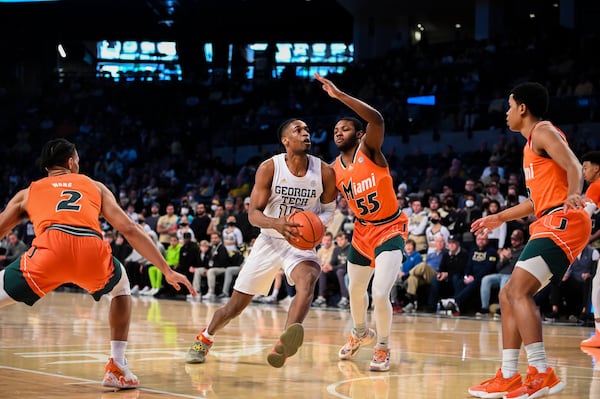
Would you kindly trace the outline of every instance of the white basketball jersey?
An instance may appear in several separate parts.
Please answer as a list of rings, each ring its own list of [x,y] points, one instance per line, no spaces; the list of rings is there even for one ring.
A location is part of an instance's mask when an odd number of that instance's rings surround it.
[[[309,163],[307,173],[302,177],[295,176],[289,170],[285,161],[286,154],[282,153],[272,157],[274,164],[274,172],[271,190],[271,194],[264,212],[266,216],[277,218],[291,214],[296,210],[308,210],[318,214],[320,213],[320,198],[323,191],[323,187],[321,169],[321,159],[312,155],[308,155]],[[271,236],[283,238],[280,233],[273,229],[261,229],[261,232]]]

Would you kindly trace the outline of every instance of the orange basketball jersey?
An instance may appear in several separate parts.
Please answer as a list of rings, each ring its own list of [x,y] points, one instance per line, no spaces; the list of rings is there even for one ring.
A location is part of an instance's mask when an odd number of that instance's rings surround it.
[[[524,148],[523,155],[523,167],[526,187],[530,198],[533,204],[535,217],[539,218],[545,213],[559,206],[563,206],[567,199],[568,189],[567,176],[566,171],[551,158],[542,156],[534,152],[532,148],[532,141],[534,140],[536,129],[540,126],[552,124],[546,120],[537,124],[532,131]],[[564,139],[566,142],[566,137],[560,129],[556,128]]]
[[[585,196],[587,198],[588,198],[593,201],[599,208],[600,206],[600,179],[597,179],[589,185],[586,191]]]
[[[40,236],[50,225],[57,224],[88,228],[98,233],[102,237],[99,221],[101,205],[101,194],[95,183],[86,175],[70,173],[63,175],[47,177],[31,183],[26,210],[34,226],[36,236]]]
[[[333,166],[336,178],[336,186],[344,197],[357,218],[371,222],[382,220],[393,216],[398,210],[398,205],[392,179],[389,172],[389,168],[378,166],[361,152],[359,147],[354,155],[352,162],[348,165],[344,165],[339,155],[336,159]]]
[[[534,239],[549,238],[563,251],[571,264],[581,252],[587,243],[591,229],[591,219],[584,209],[573,209],[565,212],[563,207],[566,201],[568,193],[567,175],[565,170],[552,159],[536,154],[532,149],[532,142],[537,126],[551,124],[547,121],[536,124],[524,148],[523,166],[526,186],[534,208],[534,212],[537,220],[529,226],[530,236],[530,244]],[[557,128],[562,137],[566,141],[564,133]]]
[[[352,247],[370,261],[373,268],[377,249],[388,241],[399,236],[406,240],[408,233],[407,227],[408,221],[407,216],[399,210],[396,197],[388,167],[382,167],[377,165],[362,153],[359,148],[354,155],[353,160],[349,165],[344,165],[339,155],[336,159],[333,166],[336,177],[336,186],[347,201],[349,208],[355,213],[354,232],[352,239]]]

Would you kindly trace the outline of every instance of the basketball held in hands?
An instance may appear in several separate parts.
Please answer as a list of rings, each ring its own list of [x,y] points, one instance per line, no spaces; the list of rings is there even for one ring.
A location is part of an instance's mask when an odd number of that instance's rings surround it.
[[[304,210],[303,211],[299,211],[292,214],[288,217],[288,221],[291,222],[301,224],[297,228],[299,235],[290,236],[288,242],[293,246],[302,250],[307,250],[315,248],[321,241],[325,232],[325,227],[319,217],[315,213]]]

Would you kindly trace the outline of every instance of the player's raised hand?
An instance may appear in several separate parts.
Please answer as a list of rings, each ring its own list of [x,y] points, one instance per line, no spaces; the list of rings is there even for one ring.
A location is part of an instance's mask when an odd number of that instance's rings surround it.
[[[314,75],[315,79],[322,83],[322,89],[327,92],[330,97],[334,98],[338,98],[338,96],[341,92],[330,80],[325,78],[317,73],[314,73]]]

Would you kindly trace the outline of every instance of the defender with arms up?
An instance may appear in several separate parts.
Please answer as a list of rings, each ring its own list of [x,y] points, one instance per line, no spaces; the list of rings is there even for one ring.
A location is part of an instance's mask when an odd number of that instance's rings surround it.
[[[20,301],[32,307],[39,299],[64,284],[73,283],[86,290],[98,301],[105,294],[110,294],[111,300],[109,313],[111,354],[105,369],[103,385],[120,388],[130,388],[139,386],[138,378],[128,369],[125,357],[131,314],[130,284],[125,269],[112,254],[110,245],[103,240],[99,219],[101,214],[143,256],[155,265],[164,273],[166,280],[178,290],[183,283],[192,293],[192,286],[186,277],[172,270],[141,226],[127,216],[105,185],[79,173],[79,158],[75,145],[64,139],[48,141],[41,151],[41,166],[49,176],[31,183],[29,187],[18,192],[9,202],[0,216],[0,238],[10,232],[26,215],[33,222],[36,237],[28,251],[0,272],[0,308]]]
[[[315,78],[322,83],[322,88],[331,97],[343,103],[367,122],[365,129],[360,120],[354,117],[341,118],[335,125],[333,137],[340,154],[334,162],[337,186],[355,215],[354,231],[348,256],[348,265],[350,308],[354,325],[347,342],[339,351],[339,358],[343,360],[353,358],[361,347],[370,343],[378,336],[370,366],[371,371],[388,371],[390,367],[389,337],[391,329],[393,311],[390,299],[390,293],[402,264],[404,243],[408,235],[408,219],[399,208],[388,163],[382,151],[384,136],[384,120],[380,112],[364,102],[338,89],[330,80],[315,73]],[[366,320],[369,302],[367,289],[372,276],[372,291],[376,332],[367,327]]]

